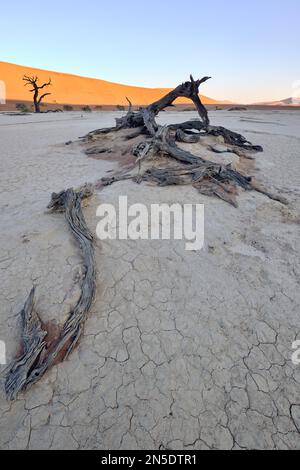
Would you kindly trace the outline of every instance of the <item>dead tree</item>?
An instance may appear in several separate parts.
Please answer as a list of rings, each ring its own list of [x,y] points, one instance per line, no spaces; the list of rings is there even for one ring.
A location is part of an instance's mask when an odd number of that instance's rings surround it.
[[[264,188],[241,170],[218,162],[215,154],[230,152],[238,156],[241,162],[253,160],[253,153],[264,151],[260,145],[253,145],[243,136],[224,127],[211,125],[207,110],[201,101],[199,94],[199,86],[211,78],[207,77],[197,80],[190,76],[190,80],[180,85],[159,100],[137,111],[133,111],[131,102],[128,98],[129,109],[126,115],[116,119],[116,127],[101,129],[92,132],[83,138],[87,154],[112,158],[121,151],[123,155],[131,153],[135,159],[129,172],[116,174],[111,177],[102,179],[102,185],[109,185],[124,179],[131,179],[136,182],[151,181],[159,185],[190,184],[203,194],[216,196],[237,207],[238,186],[244,190],[254,190],[260,192],[273,199],[285,203],[286,201],[279,196]],[[200,118],[181,123],[161,126],[155,121],[159,112],[172,105],[176,99],[181,97],[189,98],[195,105]],[[192,153],[190,144],[198,145],[197,155]],[[215,145],[209,145],[205,143],[205,139],[210,138]],[[220,151],[217,147],[218,142],[222,142],[224,149]],[[211,162],[207,157],[208,150],[215,160]],[[203,158],[199,154],[203,149]],[[156,162],[153,167],[150,162]]]
[[[157,130],[157,126],[155,122],[155,117],[163,110],[173,104],[176,99],[181,97],[191,99],[194,103],[205,127],[209,125],[209,120],[207,111],[204,105],[203,105],[199,96],[199,89],[200,85],[210,79],[212,77],[205,77],[200,80],[195,81],[191,75],[190,81],[183,83],[159,100],[144,108],[137,112],[133,112],[131,104],[129,101],[130,107],[126,116],[117,120],[117,128],[123,128],[146,127],[152,136]]]
[[[51,93],[45,93],[41,95],[40,94],[40,90],[44,89],[52,85],[51,79],[47,82],[42,85],[38,85],[39,78],[36,76],[28,76],[24,75],[23,80],[25,83],[26,81],[25,86],[32,86],[32,89],[29,91],[33,93],[33,99],[35,111],[35,113],[41,113],[41,108],[40,110],[42,100],[47,96],[51,95]]]

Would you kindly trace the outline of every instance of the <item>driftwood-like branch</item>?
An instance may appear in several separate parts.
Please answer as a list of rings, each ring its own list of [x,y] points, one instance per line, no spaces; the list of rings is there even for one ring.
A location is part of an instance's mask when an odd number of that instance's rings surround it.
[[[251,190],[251,178],[245,177],[239,173],[231,169],[212,164],[202,164],[193,166],[185,169],[181,168],[171,168],[161,169],[153,168],[149,169],[140,177],[136,178],[136,182],[149,181],[156,182],[159,186],[180,185],[185,185],[190,184],[194,187],[201,193],[207,195],[216,196],[227,202],[237,208],[236,196],[237,192],[235,187],[239,186],[246,190]]]
[[[5,390],[8,399],[14,400],[20,392],[27,389],[38,381],[45,373],[52,366],[58,361],[64,361],[74,349],[80,339],[85,321],[94,299],[96,287],[96,272],[93,243],[93,237],[86,224],[82,211],[81,203],[83,198],[89,197],[91,193],[91,188],[87,186],[77,192],[72,189],[57,194],[53,194],[49,209],[56,212],[64,212],[66,220],[80,248],[85,269],[85,276],[81,288],[81,297],[65,324],[57,340],[49,346],[47,342],[47,331],[43,329],[41,321],[34,309],[34,288],[32,291],[21,313],[22,319],[22,337],[23,351],[21,356],[12,365],[7,376]]]
[[[116,128],[119,129],[141,127],[145,126],[150,135],[154,135],[158,128],[154,118],[164,109],[172,105],[177,98],[183,97],[192,100],[194,103],[201,119],[201,120],[206,128],[209,124],[208,113],[199,96],[199,89],[200,85],[210,79],[210,77],[205,77],[200,80],[195,81],[191,75],[190,80],[180,85],[159,100],[144,108],[136,112],[132,112],[130,107],[129,113],[125,116],[116,120]]]
[[[13,363],[7,376],[5,387],[7,398],[11,400],[15,400],[19,392],[26,387],[28,376],[46,346],[45,337],[47,336],[47,332],[43,329],[42,324],[37,313],[34,311],[34,303],[35,289],[33,288],[21,312],[22,346],[23,351],[21,357]]]
[[[154,167],[146,170],[143,174],[132,178],[135,182],[151,181],[161,186],[192,184],[200,192],[207,195],[214,195],[237,207],[236,196],[238,186],[246,190],[252,190],[252,179],[243,175],[232,168],[223,166],[217,163],[210,162],[192,154],[178,147],[175,142],[175,136],[172,132],[172,126],[166,126],[158,131],[152,140],[140,144],[135,148],[134,152],[138,162],[144,161],[148,158],[156,154],[166,155],[173,158],[177,163],[177,167],[158,168]],[[103,185],[109,185],[114,183],[123,179],[129,179],[128,175],[118,177],[102,178]]]
[[[225,128],[220,126],[209,126],[207,130],[207,135],[219,136],[223,136],[225,143],[239,147],[240,147],[248,151],[260,152],[264,151],[262,147],[258,145],[252,145],[245,137],[240,134],[236,133]]]
[[[259,185],[251,178],[228,166],[211,162],[193,154],[177,146],[176,141],[187,143],[196,143],[200,141],[203,135],[223,136],[225,142],[231,145],[231,151],[238,154],[240,153],[236,148],[246,151],[262,151],[262,147],[254,146],[241,135],[221,127],[210,126],[206,129],[201,121],[191,121],[184,123],[159,127],[152,138],[139,143],[133,150],[136,160],[136,164],[141,165],[141,163],[156,156],[169,157],[175,161],[176,167],[159,168],[153,167],[136,176],[125,174],[115,175],[111,177],[101,179],[104,186],[110,185],[118,181],[130,179],[138,183],[145,181],[151,181],[161,186],[190,184],[203,194],[218,197],[237,208],[237,188],[240,187],[245,190],[255,190],[274,200],[285,203],[284,199]],[[201,131],[197,134],[191,131],[196,130]]]

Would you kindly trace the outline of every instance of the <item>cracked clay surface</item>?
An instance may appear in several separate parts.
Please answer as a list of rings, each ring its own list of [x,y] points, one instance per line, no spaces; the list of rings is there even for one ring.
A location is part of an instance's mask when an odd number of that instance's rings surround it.
[[[300,123],[300,112],[291,111],[231,113],[211,112],[212,123],[240,131],[253,142],[264,146],[265,152],[257,156],[258,179],[277,189],[291,202],[288,208],[254,192],[240,194],[238,210],[216,199],[201,196],[191,187],[159,188],[122,182],[105,189],[94,196],[84,211],[90,229],[95,233],[97,223],[96,210],[100,203],[118,203],[118,195],[127,195],[130,203],[205,203],[205,248],[199,252],[186,252],[184,241],[96,241],[96,259],[98,272],[97,297],[90,313],[80,345],[66,362],[55,367],[35,386],[13,403],[6,402],[2,385],[0,397],[0,449],[11,449],[300,449],[300,367],[292,363],[292,343],[300,337],[300,317],[299,208],[300,140],[296,133]],[[62,216],[45,213],[51,193],[97,180],[115,168],[116,163],[90,159],[81,153],[79,147],[63,144],[98,127],[112,125],[116,113],[95,113],[82,117],[77,112],[61,116],[15,117],[0,115],[1,156],[0,163],[1,244],[0,263],[0,340],[6,342],[8,364],[19,349],[19,313],[32,286],[36,286],[36,309],[54,335],[80,296],[81,259]],[[195,113],[164,113],[164,122],[178,122],[194,117]]]

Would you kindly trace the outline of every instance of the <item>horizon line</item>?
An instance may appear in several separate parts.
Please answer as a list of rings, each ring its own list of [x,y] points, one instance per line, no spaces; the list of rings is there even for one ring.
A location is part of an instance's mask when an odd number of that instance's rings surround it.
[[[20,64],[21,63],[9,62],[0,60],[0,64],[6,64],[21,68],[34,69],[38,71],[51,73],[59,75],[65,75],[67,76],[96,81],[100,81],[104,83],[109,84],[136,89],[149,90],[155,91],[160,90],[169,91],[175,89],[176,87],[168,87],[164,86],[148,87],[144,85],[133,85],[112,80],[108,80],[101,78],[93,76],[83,75],[74,73],[66,72],[44,68]],[[267,103],[276,103],[281,102],[290,98],[275,99],[264,101],[257,101],[253,102],[243,101],[234,101],[227,99],[220,99],[213,97],[200,93],[204,97],[218,102],[218,104],[232,104],[250,106],[257,106],[261,105],[272,106]],[[189,80],[184,80],[180,83],[183,83]],[[10,99],[14,101],[14,98]]]

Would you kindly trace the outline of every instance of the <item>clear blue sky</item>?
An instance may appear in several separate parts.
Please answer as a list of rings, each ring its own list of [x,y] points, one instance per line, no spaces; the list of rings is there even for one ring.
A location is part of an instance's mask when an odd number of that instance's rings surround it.
[[[210,75],[214,79],[203,86],[202,93],[218,99],[228,99],[239,102],[251,102],[286,98],[292,96],[292,83],[300,78],[300,0],[186,0],[93,0],[77,1],[66,0],[36,1],[13,0],[0,3],[0,60],[41,68],[99,78],[129,84],[154,87],[173,86],[184,80],[192,73],[196,76]]]

